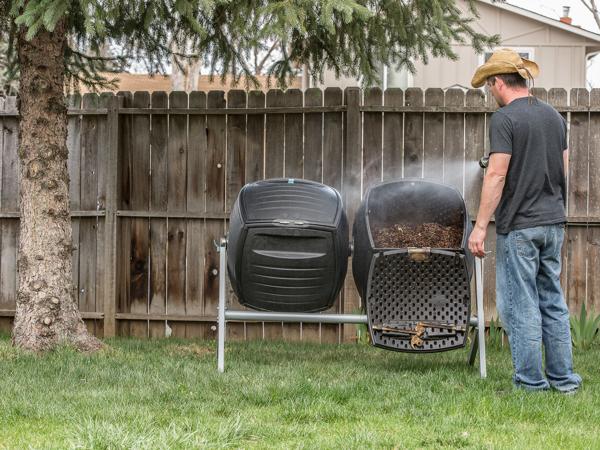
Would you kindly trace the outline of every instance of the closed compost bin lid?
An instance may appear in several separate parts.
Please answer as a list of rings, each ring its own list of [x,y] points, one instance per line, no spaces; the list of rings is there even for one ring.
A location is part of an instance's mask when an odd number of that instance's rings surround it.
[[[305,223],[335,226],[342,212],[339,194],[331,187],[306,180],[288,179],[270,179],[256,182],[246,185],[240,193],[241,214],[245,223],[260,222],[271,222],[277,220],[301,221]]]

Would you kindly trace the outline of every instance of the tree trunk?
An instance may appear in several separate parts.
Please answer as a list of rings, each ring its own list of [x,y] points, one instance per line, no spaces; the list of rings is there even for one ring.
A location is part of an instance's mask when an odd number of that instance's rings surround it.
[[[202,62],[197,59],[192,60],[188,59],[183,62],[183,70],[180,69],[174,61],[172,62],[171,79],[171,89],[174,91],[180,91],[191,92],[197,90],[200,77],[200,70],[202,66]]]
[[[19,274],[16,312],[13,331],[13,345],[35,351],[47,351],[59,344],[72,345],[82,351],[93,351],[102,347],[102,342],[89,334],[78,310],[72,286],[72,232],[70,219],[67,137],[67,111],[64,95],[64,55],[66,40],[64,20],[59,22],[52,33],[42,29],[30,42],[25,38],[26,30],[21,28],[18,34],[18,52],[20,67],[20,145],[19,150],[20,172],[20,231],[18,264]]]
[[[176,56],[171,56],[171,91],[183,91],[188,92],[198,90],[198,84],[200,77],[200,72],[202,65],[202,61],[198,58],[186,58],[181,61],[182,67],[180,68],[176,61]],[[174,42],[171,45],[171,49],[175,52],[187,54],[191,53],[191,44],[188,43],[183,49],[179,48]]]

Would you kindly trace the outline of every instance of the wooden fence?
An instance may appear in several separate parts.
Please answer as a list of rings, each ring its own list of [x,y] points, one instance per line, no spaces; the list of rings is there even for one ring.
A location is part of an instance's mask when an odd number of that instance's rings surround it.
[[[75,96],[69,99],[69,165],[74,246],[74,287],[79,306],[91,330],[98,335],[214,337],[218,286],[218,256],[212,243],[226,232],[228,214],[240,188],[246,183],[264,178],[281,177],[307,178],[330,185],[341,191],[351,224],[365,189],[374,183],[406,177],[427,177],[453,185],[463,193],[471,215],[475,217],[483,174],[475,162],[488,150],[487,122],[496,105],[479,90],[406,89],[369,90],[331,88],[267,92],[222,91],[183,93],[145,92]],[[568,206],[569,222],[563,255],[563,284],[570,308],[575,313],[583,303],[600,307],[600,182],[600,90],[573,89],[568,96],[564,89],[535,89],[535,95],[554,105],[569,121],[570,164]],[[0,251],[0,329],[9,330],[15,306],[18,227],[18,118],[13,97],[0,103],[1,140]],[[241,323],[229,326],[230,337],[240,339],[282,338],[333,342],[353,339],[355,327],[321,324]],[[332,310],[351,313],[360,307],[350,270],[342,293]],[[485,301],[488,318],[494,313],[495,282],[493,257],[485,260]],[[491,223],[486,246],[494,251],[495,229]]]

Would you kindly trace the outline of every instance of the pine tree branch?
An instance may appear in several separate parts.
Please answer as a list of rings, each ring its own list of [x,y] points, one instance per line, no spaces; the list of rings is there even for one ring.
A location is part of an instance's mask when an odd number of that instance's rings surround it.
[[[85,66],[90,74],[102,66],[112,64],[97,57],[102,46],[110,42],[123,51],[114,62],[124,64],[125,60],[141,61],[150,73],[165,72],[171,58],[180,66],[182,59],[200,58],[209,67],[211,73],[220,73],[223,78],[232,69],[237,80],[241,74],[247,74],[256,82],[254,75],[265,71],[266,64],[270,64],[269,71],[283,86],[298,66],[308,65],[313,76],[321,78],[326,70],[333,70],[337,75],[364,76],[367,83],[376,80],[378,65],[414,68],[413,61],[427,62],[430,56],[457,59],[453,43],[469,43],[478,52],[499,42],[499,36],[487,36],[477,32],[471,27],[477,15],[474,0],[467,0],[468,13],[455,6],[457,0],[422,0],[400,1],[376,0],[329,0],[321,2],[308,2],[304,0],[246,0],[242,2],[193,0],[165,1],[130,0],[126,2],[102,2],[98,0],[87,0],[83,2],[73,2],[66,12],[70,42],[75,51],[65,63],[74,69],[78,65]],[[32,26],[45,14],[52,15],[43,2],[27,2],[18,13],[24,26]],[[191,43],[191,50],[178,51],[169,47],[172,39]],[[278,42],[285,42],[287,46],[276,62],[269,63],[280,46]],[[14,23],[15,16],[10,20],[4,17],[0,7],[0,23]],[[14,3],[0,0],[0,6]]]
[[[107,62],[105,63],[121,61],[126,57],[101,56],[103,55],[91,55],[78,51],[69,46],[69,50],[72,55],[90,61]]]
[[[248,66],[242,54],[238,50],[238,46],[228,38],[228,34],[223,30],[223,26],[219,25],[217,29],[220,33],[220,36],[224,43],[229,46],[232,56],[230,64],[223,66],[221,77],[222,81],[225,81],[225,75],[226,75],[228,66],[232,68],[233,81],[235,85],[239,81],[241,74],[239,75],[235,72],[236,60],[240,65],[243,72],[246,77],[247,81],[251,81],[257,88],[260,84],[250,68]]]

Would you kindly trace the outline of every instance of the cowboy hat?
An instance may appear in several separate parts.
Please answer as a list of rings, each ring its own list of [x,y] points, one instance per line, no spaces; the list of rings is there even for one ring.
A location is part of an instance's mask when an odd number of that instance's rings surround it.
[[[511,49],[504,48],[495,51],[489,59],[484,64],[477,68],[471,82],[472,86],[476,88],[483,86],[488,78],[495,75],[510,73],[517,73],[525,79],[536,78],[539,74],[539,68],[536,63],[527,59],[520,57],[518,53]]]

